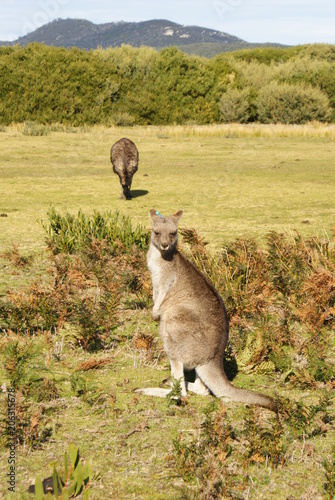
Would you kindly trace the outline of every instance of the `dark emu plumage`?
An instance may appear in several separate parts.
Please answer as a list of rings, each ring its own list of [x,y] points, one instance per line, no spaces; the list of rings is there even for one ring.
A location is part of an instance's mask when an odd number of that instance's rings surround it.
[[[131,195],[130,190],[133,176],[138,169],[139,155],[138,151],[134,143],[129,138],[121,138],[112,146],[110,154],[110,159],[113,166],[113,170],[119,177],[122,189],[121,199],[130,199]]]

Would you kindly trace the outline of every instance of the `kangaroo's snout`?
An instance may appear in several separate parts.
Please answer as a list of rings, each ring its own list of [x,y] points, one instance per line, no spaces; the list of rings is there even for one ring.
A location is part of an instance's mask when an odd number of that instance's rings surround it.
[[[162,251],[165,251],[169,249],[171,245],[171,237],[169,232],[161,231],[159,237],[159,246]]]
[[[177,244],[177,234],[174,226],[171,230],[170,224],[165,222],[161,222],[160,226],[155,228],[157,229],[152,232],[152,237],[151,239],[153,243],[161,253],[165,255],[170,252],[174,250]]]

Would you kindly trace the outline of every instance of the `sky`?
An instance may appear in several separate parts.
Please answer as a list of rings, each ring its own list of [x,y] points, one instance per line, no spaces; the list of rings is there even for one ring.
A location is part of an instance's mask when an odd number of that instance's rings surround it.
[[[123,21],[134,22],[156,19],[164,19],[185,25],[195,25],[222,31],[238,37],[248,42],[261,43],[269,42],[291,45],[314,43],[328,43],[335,44],[335,0],[167,0],[163,1],[153,0],[124,0],[120,1],[110,0],[1,0],[0,21],[0,40],[5,41],[14,40],[57,18],[73,18],[86,19],[98,24],[102,23]]]

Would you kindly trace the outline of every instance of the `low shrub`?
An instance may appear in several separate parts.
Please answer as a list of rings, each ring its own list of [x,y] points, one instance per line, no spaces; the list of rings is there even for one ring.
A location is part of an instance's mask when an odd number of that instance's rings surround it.
[[[149,241],[149,232],[139,225],[133,228],[130,218],[119,213],[118,211],[112,212],[101,213],[97,211],[90,215],[85,215],[80,209],[76,217],[67,212],[64,216],[60,214],[52,207],[47,213],[49,224],[44,224],[43,226],[48,235],[47,244],[52,250],[54,254],[64,252],[70,254],[83,249],[86,245],[94,244],[95,240],[101,241],[105,240],[113,251],[125,250],[130,251],[133,244],[142,249],[147,248]]]
[[[133,126],[135,122],[135,117],[128,113],[119,111],[119,112],[113,114],[112,117],[112,123],[116,126],[122,127],[126,127]]]
[[[230,347],[240,367],[249,370],[289,372],[288,380],[301,386],[318,382],[328,382],[334,377],[335,369],[333,365],[325,362],[332,342],[330,330],[335,320],[333,275],[335,267],[334,241],[315,238],[306,241],[298,233],[290,234],[268,233],[266,248],[260,248],[255,240],[245,240],[241,239],[234,241],[215,254],[209,250],[205,241],[193,229],[181,230],[184,243],[184,249],[188,256],[213,284],[223,297],[230,321]]]
[[[274,469],[283,467],[292,457],[288,455],[290,448],[298,440],[304,442],[317,435],[326,436],[331,419],[329,412],[331,401],[329,397],[323,397],[317,404],[308,406],[301,402],[293,403],[287,400],[279,400],[280,411],[278,415],[267,418],[256,407],[243,409],[242,425],[236,426],[236,421],[230,422],[230,412],[221,401],[215,400],[206,407],[204,419],[196,436],[189,438],[182,432],[173,442],[173,463],[177,474],[183,478],[187,498],[244,498],[243,493],[250,485],[249,481],[257,466]],[[334,465],[332,460],[325,460],[324,465],[326,481],[324,490],[334,492]]]
[[[251,119],[252,113],[250,108],[251,106],[249,97],[250,95],[250,88],[245,88],[241,90],[234,88],[228,88],[221,98],[219,104],[221,115],[222,122],[227,123],[235,122],[242,123],[246,123]]]
[[[256,102],[258,116],[258,120],[263,123],[301,124],[312,121],[316,121],[327,122],[331,117],[331,110],[328,97],[320,89],[305,85],[293,85],[286,83],[282,83],[272,82],[260,90]]]

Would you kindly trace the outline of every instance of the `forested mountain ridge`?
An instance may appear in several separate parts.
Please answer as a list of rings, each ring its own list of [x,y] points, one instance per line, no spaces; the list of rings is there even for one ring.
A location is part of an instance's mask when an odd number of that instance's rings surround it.
[[[75,47],[88,50],[100,47],[104,48],[120,46],[126,44],[136,47],[147,46],[159,49],[170,46],[176,46],[185,51],[203,55],[214,55],[221,52],[234,50],[238,48],[245,48],[257,46],[262,44],[251,44],[235,36],[217,30],[196,26],[185,26],[166,20],[152,20],[140,22],[113,22],[101,24],[96,24],[83,19],[57,19],[12,42],[0,42],[0,45],[24,45],[35,42],[42,43],[46,45],[62,47]]]

